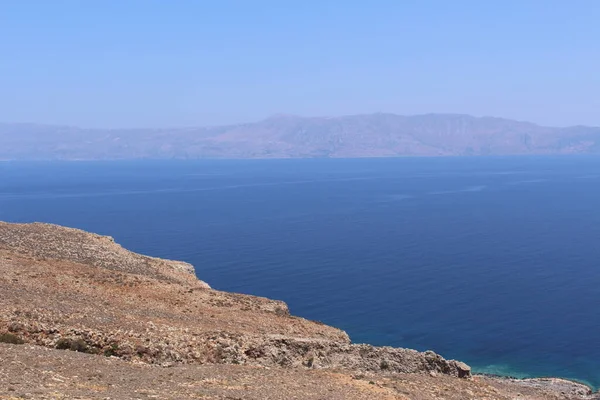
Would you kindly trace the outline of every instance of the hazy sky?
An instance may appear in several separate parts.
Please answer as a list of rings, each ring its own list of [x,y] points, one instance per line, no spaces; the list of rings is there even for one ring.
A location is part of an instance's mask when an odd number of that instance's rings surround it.
[[[218,124],[257,120],[276,113],[307,115],[336,115],[382,111],[403,114],[445,112],[500,116],[553,125],[585,124],[600,125],[600,0],[374,0],[368,1],[338,0],[211,0],[0,0],[0,121],[56,123],[95,127],[140,127]]]

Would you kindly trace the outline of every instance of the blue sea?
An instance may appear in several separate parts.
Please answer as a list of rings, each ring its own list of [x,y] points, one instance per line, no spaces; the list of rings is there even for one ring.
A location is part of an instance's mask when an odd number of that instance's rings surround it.
[[[476,371],[517,376],[561,376],[600,386],[600,223],[600,158],[574,157],[437,158],[369,159],[88,162],[0,162],[0,220],[20,222],[41,221],[66,225],[113,236],[122,245],[139,253],[191,262],[198,276],[216,288],[285,300],[294,314],[346,329],[353,341],[434,351],[470,363]]]

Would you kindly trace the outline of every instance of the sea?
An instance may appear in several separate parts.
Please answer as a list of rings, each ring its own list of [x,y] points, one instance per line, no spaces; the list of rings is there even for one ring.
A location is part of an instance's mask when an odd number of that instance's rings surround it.
[[[600,170],[600,158],[584,156],[553,157],[394,158],[378,159],[235,160],[73,162],[0,162],[0,220],[15,222],[45,221],[109,235],[128,249],[153,256],[187,261],[195,266],[198,277],[217,289],[267,297],[287,302],[293,314],[345,329],[354,342],[429,350],[466,362],[477,372],[522,377],[558,376],[600,386]]]

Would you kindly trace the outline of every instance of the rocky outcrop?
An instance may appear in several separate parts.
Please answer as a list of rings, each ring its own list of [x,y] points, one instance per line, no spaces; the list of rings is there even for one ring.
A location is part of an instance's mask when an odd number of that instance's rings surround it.
[[[51,323],[23,322],[24,318],[20,313],[14,311],[4,329],[23,342],[35,344],[51,348],[69,349],[87,353],[115,356],[130,361],[136,360],[165,366],[180,363],[255,365],[274,367],[302,367],[312,369],[343,369],[358,372],[421,373],[438,373],[467,379],[471,374],[470,367],[460,361],[448,360],[431,351],[423,353],[409,349],[386,347],[376,347],[364,344],[351,344],[342,340],[338,341],[322,339],[305,339],[289,337],[261,337],[223,332],[209,332],[202,334],[149,324],[144,331],[109,331],[69,328]],[[39,320],[39,316],[29,313],[28,319]]]
[[[20,313],[13,313],[5,330],[23,342],[39,345],[50,348],[73,350],[86,353],[115,356],[128,361],[139,361],[166,366],[182,363],[253,365],[257,366],[320,369],[341,369],[358,372],[413,373],[436,373],[468,379],[471,374],[470,367],[461,362],[446,359],[431,351],[423,353],[408,349],[375,346],[320,339],[303,339],[288,337],[261,337],[223,332],[197,334],[149,324],[144,331],[105,331],[86,329],[67,328],[49,323],[24,322]],[[38,319],[31,313],[28,318]]]
[[[593,398],[589,396],[570,397],[570,387],[551,389],[523,386],[507,381],[476,377],[472,379],[459,379],[443,375],[419,374],[349,373],[345,371],[320,370],[301,368],[275,368],[225,364],[197,364],[177,365],[167,368],[150,366],[140,363],[127,362],[114,357],[100,357],[72,351],[51,350],[40,346],[22,345],[5,345],[0,342],[0,399],[27,399],[44,400],[67,399],[164,399],[175,400],[188,399],[221,400],[227,399],[260,400],[316,399],[339,400],[455,400],[482,399],[494,400],[527,399],[559,400]]]
[[[303,366],[311,368],[339,368],[348,370],[365,372],[418,373],[422,372],[437,373],[463,378],[471,377],[471,370],[469,366],[461,362],[453,360],[447,360],[432,351],[422,353],[411,349],[384,347],[379,347],[363,344],[350,344],[337,342],[313,340],[303,340],[283,338],[271,338],[256,345],[252,345],[243,353],[257,360],[262,360],[282,366]]]

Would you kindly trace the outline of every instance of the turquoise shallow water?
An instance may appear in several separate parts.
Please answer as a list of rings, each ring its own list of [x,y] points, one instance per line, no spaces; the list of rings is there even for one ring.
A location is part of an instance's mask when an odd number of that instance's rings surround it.
[[[184,260],[195,264],[199,277],[219,289],[243,292],[285,300],[293,313],[346,329],[354,341],[431,350],[468,362],[479,371],[519,376],[558,376],[600,385],[600,347],[597,342],[600,320],[595,308],[600,302],[600,159],[583,157],[506,158],[223,161],[156,162],[0,163],[0,219],[11,221],[47,221],[112,235],[129,249],[156,256]]]

